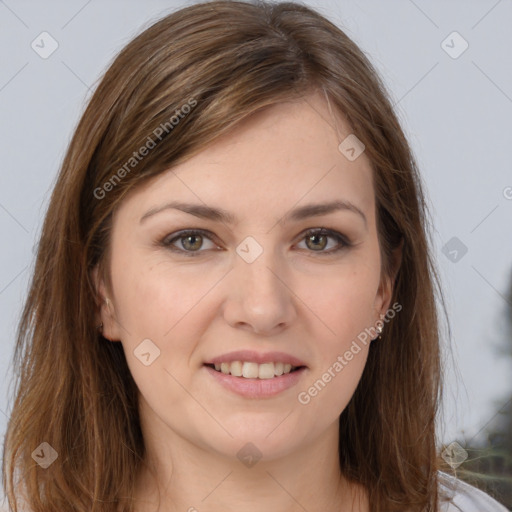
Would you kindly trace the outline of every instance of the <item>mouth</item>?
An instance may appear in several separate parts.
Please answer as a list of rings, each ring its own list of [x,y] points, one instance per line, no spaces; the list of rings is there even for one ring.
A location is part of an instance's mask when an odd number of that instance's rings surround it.
[[[231,361],[233,362],[211,363],[207,363],[203,365],[221,373],[244,379],[257,379],[264,380],[275,379],[298,371],[307,367],[305,366],[294,366],[289,363],[275,362],[271,362],[259,364],[254,362],[244,361]]]

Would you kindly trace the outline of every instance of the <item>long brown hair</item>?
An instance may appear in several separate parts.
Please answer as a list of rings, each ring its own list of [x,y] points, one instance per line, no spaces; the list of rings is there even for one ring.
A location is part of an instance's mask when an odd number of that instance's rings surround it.
[[[14,360],[17,377],[15,399],[4,443],[3,482],[12,508],[18,495],[35,512],[105,512],[134,510],[130,499],[145,452],[138,416],[137,389],[126,362],[121,343],[108,343],[97,331],[98,298],[90,272],[97,264],[107,284],[112,214],[129,191],[196,154],[243,119],[264,107],[304,96],[314,88],[322,88],[336,111],[343,114],[364,146],[373,168],[383,273],[396,276],[392,301],[401,304],[403,310],[387,323],[380,341],[371,344],[367,363],[358,388],[340,418],[340,466],[344,476],[366,487],[372,511],[437,511],[439,461],[437,456],[435,426],[441,387],[441,365],[438,315],[435,298],[440,289],[430,250],[428,214],[417,167],[389,97],[372,64],[343,31],[310,8],[293,3],[217,1],[189,6],[165,17],[141,33],[119,53],[97,87],[77,127],[61,167],[44,222],[30,288],[19,325]],[[31,455],[45,441],[59,454],[56,461],[44,470]],[[395,275],[392,253],[403,242],[401,266]],[[139,149],[151,141],[155,144],[142,159]]]

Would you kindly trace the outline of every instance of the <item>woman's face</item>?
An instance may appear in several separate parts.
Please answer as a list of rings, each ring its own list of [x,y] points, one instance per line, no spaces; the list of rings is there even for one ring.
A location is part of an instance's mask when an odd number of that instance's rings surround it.
[[[206,150],[129,195],[113,217],[111,264],[112,290],[100,283],[100,293],[111,301],[101,311],[105,337],[121,341],[132,375],[140,391],[140,409],[144,433],[161,443],[176,436],[206,451],[233,457],[246,453],[271,460],[338,432],[338,418],[354,393],[366,362],[371,336],[362,344],[360,334],[377,323],[388,307],[391,295],[390,279],[381,279],[371,166],[364,152],[354,160],[350,148],[343,153],[337,146],[352,132],[344,119],[333,119],[322,96],[310,95],[304,101],[279,104],[250,118]],[[274,376],[289,369],[288,364],[300,368],[288,374]],[[211,367],[224,362],[220,372]],[[340,208],[323,208],[338,202]]]

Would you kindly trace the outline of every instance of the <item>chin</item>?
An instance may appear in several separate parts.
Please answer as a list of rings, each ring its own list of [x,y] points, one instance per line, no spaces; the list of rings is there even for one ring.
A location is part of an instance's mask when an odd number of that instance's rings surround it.
[[[227,427],[227,429],[233,437],[229,437],[226,433],[219,434],[215,436],[215,440],[212,440],[211,433],[207,433],[208,437],[203,440],[205,449],[209,451],[216,452],[223,456],[230,458],[234,457],[244,462],[245,458],[266,461],[278,459],[287,455],[300,447],[301,441],[297,436],[297,432],[279,425],[280,420],[274,423],[272,428],[262,427],[251,427],[247,424],[239,428]]]

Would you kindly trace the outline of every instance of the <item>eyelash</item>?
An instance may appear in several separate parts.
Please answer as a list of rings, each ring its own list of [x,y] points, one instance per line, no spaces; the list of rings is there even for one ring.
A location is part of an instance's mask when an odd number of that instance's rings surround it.
[[[189,251],[171,245],[176,241],[189,236],[194,236],[198,235],[202,237],[207,238],[214,243],[213,234],[206,230],[194,229],[180,231],[170,239],[168,238],[173,235],[168,235],[160,241],[160,245],[170,250],[170,251],[180,253],[189,257],[196,257],[201,253],[205,250]],[[325,228],[314,228],[308,230],[302,234],[301,241],[310,236],[318,235],[327,236],[335,239],[341,245],[335,249],[331,249],[328,251],[307,251],[313,253],[317,252],[321,255],[331,255],[339,252],[344,249],[351,247],[352,243],[343,235],[333,230]]]

